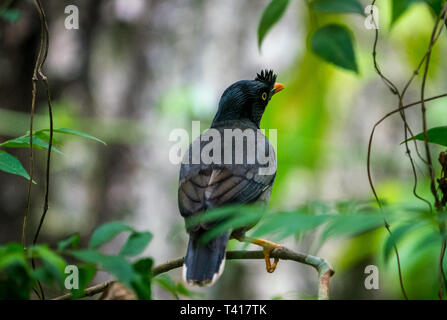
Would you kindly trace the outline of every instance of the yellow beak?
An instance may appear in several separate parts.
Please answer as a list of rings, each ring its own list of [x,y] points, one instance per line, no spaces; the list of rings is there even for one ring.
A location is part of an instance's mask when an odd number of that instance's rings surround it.
[[[274,86],[273,94],[275,94],[284,89],[284,85],[280,83],[275,83]]]

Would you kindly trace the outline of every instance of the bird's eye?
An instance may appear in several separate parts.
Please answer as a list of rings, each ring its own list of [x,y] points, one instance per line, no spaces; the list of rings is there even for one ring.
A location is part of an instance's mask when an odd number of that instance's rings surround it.
[[[264,102],[267,98],[267,93],[265,92],[263,92],[261,97]]]

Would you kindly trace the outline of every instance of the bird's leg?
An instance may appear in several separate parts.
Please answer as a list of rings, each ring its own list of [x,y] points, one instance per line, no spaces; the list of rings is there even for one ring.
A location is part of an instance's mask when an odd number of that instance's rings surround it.
[[[271,242],[267,240],[247,237],[243,236],[244,237],[232,236],[236,239],[242,242],[248,242],[262,247],[263,248],[264,256],[266,267],[267,272],[272,273],[274,272],[278,263],[279,259],[280,258],[274,258],[274,261],[272,265],[270,261],[270,256],[271,252],[275,249],[277,249],[283,247],[279,244]]]

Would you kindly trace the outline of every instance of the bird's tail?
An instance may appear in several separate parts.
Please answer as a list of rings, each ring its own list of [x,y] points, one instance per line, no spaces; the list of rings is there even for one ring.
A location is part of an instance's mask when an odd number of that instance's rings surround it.
[[[191,232],[187,251],[183,268],[183,279],[189,284],[202,286],[211,285],[218,279],[224,270],[225,260],[225,251],[229,238],[229,234],[225,234],[217,237],[205,244],[199,244],[199,236],[196,232]]]

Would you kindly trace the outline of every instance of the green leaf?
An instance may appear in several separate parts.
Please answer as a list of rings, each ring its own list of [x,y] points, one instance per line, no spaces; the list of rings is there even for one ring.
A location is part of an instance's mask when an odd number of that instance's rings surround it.
[[[0,144],[0,147],[13,148],[29,148],[30,144],[30,140],[29,135],[25,135],[20,137],[9,140],[6,141]],[[37,136],[33,135],[33,148],[40,149],[45,148],[43,149],[47,149],[49,148],[49,144],[48,143]],[[52,145],[52,150],[61,154],[63,154],[62,152],[53,146]]]
[[[47,279],[52,280],[56,280],[62,288],[63,287],[63,283],[65,276],[65,270],[66,264],[65,260],[53,251],[49,249],[47,245],[40,245],[34,246],[29,248],[29,252],[33,257],[42,259],[44,265],[41,269],[42,274],[45,274],[51,276]]]
[[[204,294],[191,290],[187,289],[182,283],[175,283],[168,274],[161,274],[154,278],[154,283],[155,283],[162,288],[171,294],[174,298],[178,300],[180,295],[191,298],[200,297],[204,297]]]
[[[263,213],[260,213],[252,211],[244,211],[246,212],[241,212],[230,219],[223,222],[219,223],[211,229],[203,234],[200,239],[200,243],[203,244],[207,243],[218,236],[239,228],[256,224],[261,218]]]
[[[22,13],[18,10],[14,9],[9,9],[0,12],[0,17],[7,21],[11,22],[15,22],[20,18],[21,14]]]
[[[376,213],[367,214],[363,213],[359,213],[352,215],[342,215],[344,214],[335,215],[326,228],[321,237],[323,242],[330,238],[343,236],[344,237],[353,236],[369,231],[379,228],[383,227],[383,217]]]
[[[289,0],[272,0],[265,9],[262,15],[260,22],[258,26],[258,47],[261,48],[263,40],[270,29],[278,22],[285,12],[289,3]]]
[[[152,272],[153,260],[150,258],[143,258],[134,263],[133,267],[136,273],[132,281],[131,286],[137,295],[140,300],[150,300],[152,292],[151,287]]]
[[[395,23],[413,4],[418,3],[425,3],[432,9],[436,16],[438,16],[441,12],[444,2],[444,0],[392,0],[392,16],[391,25],[394,25]]]
[[[90,264],[85,264],[78,267],[79,273],[79,283],[78,281],[79,286],[78,289],[73,289],[71,290],[72,296],[69,298],[73,300],[78,299],[84,296],[84,292],[88,285],[90,284],[94,277],[97,271],[96,267],[94,264],[88,263]]]
[[[411,251],[420,253],[420,252],[431,249],[435,246],[436,247],[441,245],[442,237],[438,230],[434,231],[433,229],[433,231],[426,234],[419,239],[413,246]]]
[[[19,160],[13,156],[2,150],[0,150],[0,170],[5,172],[10,173],[21,176],[29,180],[30,178],[29,174],[27,172],[24,168]],[[33,183],[35,183],[34,180]]]
[[[416,229],[426,224],[427,223],[415,223],[413,220],[412,222],[406,223],[399,226],[391,229],[392,234],[388,236],[384,246],[384,252],[383,250],[385,262],[387,260],[388,260],[392,253],[394,249],[394,245],[398,245],[401,240],[407,235]]]
[[[80,239],[80,235],[78,234],[74,234],[68,238],[59,242],[58,245],[58,250],[63,250],[70,246],[72,249],[76,249],[79,245]]]
[[[49,133],[46,133],[49,131],[43,130],[39,130],[34,132],[34,136],[36,136],[43,140],[48,142],[50,141],[50,137]],[[57,145],[62,146],[62,142],[54,137],[54,134],[53,137],[53,145]],[[29,136],[29,135],[30,134],[26,135]]]
[[[116,222],[111,222],[101,226],[95,230],[90,240],[89,248],[96,248],[108,241],[117,235],[122,232],[127,231],[134,232],[133,228],[130,227],[119,221],[114,221]]]
[[[429,6],[433,11],[436,15],[439,15],[441,12],[443,5],[446,2],[443,0],[425,0]]]
[[[348,70],[351,70],[357,73],[358,72],[354,50],[350,31],[345,26],[334,24],[330,24],[319,29],[312,35],[311,42],[311,47],[314,53],[326,61]]]
[[[435,144],[437,144],[443,146],[447,146],[447,126],[443,126],[439,127],[435,127],[428,130],[427,129],[428,142]],[[425,141],[423,132],[420,133],[414,136],[414,139],[422,141]],[[411,138],[404,141],[400,144],[413,140],[413,138]]]
[[[1,250],[2,254],[0,256],[0,300],[24,300],[29,299],[31,290],[35,284],[35,278],[31,269],[26,260],[26,257],[22,246],[21,252],[16,250],[20,245],[13,244],[14,249],[6,247],[6,250]]]
[[[132,280],[134,276],[134,271],[131,264],[125,259],[121,256],[108,255],[98,252],[94,250],[80,250],[78,251],[71,251],[70,253],[78,259],[85,262],[97,264],[103,269],[109,272],[114,275],[117,279],[125,284],[130,287]]]
[[[171,294],[174,298],[178,300],[179,298],[178,293],[177,295],[176,285],[169,275],[165,274],[161,274],[154,278],[156,284]]]
[[[181,283],[177,283],[176,286],[176,292],[180,295],[185,296],[190,298],[201,297],[201,298],[205,297],[205,294],[201,293],[188,289]]]
[[[412,4],[418,1],[419,0],[392,0],[392,16],[391,25],[395,24],[395,23]]]
[[[126,242],[122,248],[120,252],[121,255],[128,256],[134,256],[139,254],[144,251],[144,250],[152,239],[152,234],[149,232],[133,232],[129,237]]]
[[[16,264],[17,264],[21,265],[27,269],[28,265],[26,261],[26,257],[23,246],[17,243],[10,243],[0,251],[0,270],[1,270],[11,265]]]
[[[362,4],[357,0],[317,0],[311,3],[311,7],[314,11],[318,12],[329,13],[356,13],[364,15],[364,8]]]
[[[64,128],[60,128],[58,129],[54,129],[53,132],[58,133],[64,134],[73,135],[89,139],[99,142],[105,145],[108,145],[104,141],[100,139],[85,133],[81,132],[71,129]],[[49,131],[49,129],[45,129],[42,131]]]
[[[324,223],[331,219],[332,215],[315,215],[298,212],[282,212],[270,214],[265,219],[255,231],[252,236],[255,237],[263,236],[263,235],[276,233],[281,240],[292,235],[296,236],[301,234],[303,232],[314,229]]]

